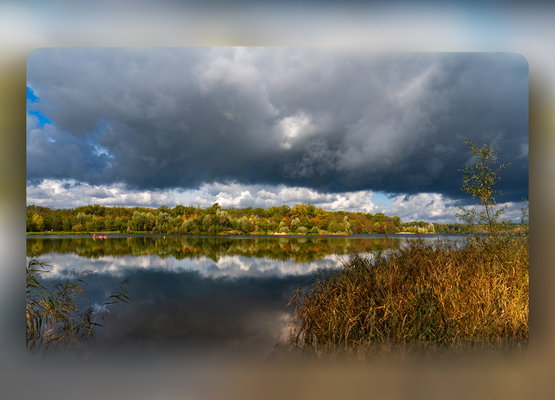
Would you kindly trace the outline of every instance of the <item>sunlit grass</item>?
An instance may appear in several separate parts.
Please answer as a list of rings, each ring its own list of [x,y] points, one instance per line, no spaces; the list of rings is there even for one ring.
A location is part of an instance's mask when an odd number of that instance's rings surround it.
[[[363,257],[353,253],[339,270],[321,270],[311,282],[297,291],[289,303],[296,308],[287,339],[277,347],[280,352],[310,355],[341,354],[363,358],[374,353],[388,353],[395,349],[422,350],[429,352],[466,350],[476,348],[503,349],[524,347],[528,339],[528,266],[528,237],[507,236],[495,241],[473,241],[459,246],[449,243],[428,244],[422,240],[411,241],[405,248],[378,253],[373,257]]]

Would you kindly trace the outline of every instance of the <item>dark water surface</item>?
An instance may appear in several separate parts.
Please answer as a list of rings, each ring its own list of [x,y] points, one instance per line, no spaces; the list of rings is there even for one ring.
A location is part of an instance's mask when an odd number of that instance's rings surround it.
[[[47,286],[66,279],[71,270],[78,272],[90,270],[85,288],[94,307],[100,306],[124,278],[131,278],[127,287],[134,300],[124,307],[110,306],[111,314],[93,345],[96,351],[103,351],[139,354],[195,352],[246,354],[269,356],[278,342],[286,336],[294,310],[287,304],[296,289],[311,280],[319,268],[338,268],[351,252],[366,253],[382,249],[403,247],[408,241],[416,239],[414,235],[363,235],[344,237],[206,237],[147,235],[130,237],[125,235],[111,236],[104,240],[75,236],[44,236],[27,238],[27,258],[35,251],[41,252],[40,260],[51,264],[51,272],[42,275],[43,284]],[[460,236],[449,234],[425,235],[425,241],[460,240]]]

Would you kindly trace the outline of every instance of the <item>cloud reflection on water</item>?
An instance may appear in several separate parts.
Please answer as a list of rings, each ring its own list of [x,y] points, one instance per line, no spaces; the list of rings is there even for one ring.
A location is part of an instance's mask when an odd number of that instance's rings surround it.
[[[346,257],[353,242],[335,238],[329,248],[335,248],[340,254],[313,253],[323,242],[315,242],[315,247],[303,248],[300,241],[290,243],[280,238],[275,242],[292,250],[295,257],[302,258],[311,253],[310,261],[301,262],[296,259],[272,259],[261,254],[268,249],[252,241],[240,242],[247,255],[225,255],[227,251],[237,251],[232,247],[221,246],[229,241],[202,240],[197,254],[179,259],[172,254],[167,241],[155,240],[154,247],[161,254],[131,255],[103,255],[103,249],[82,239],[73,239],[75,251],[71,246],[43,253],[40,259],[51,264],[51,272],[42,276],[45,284],[65,280],[72,269],[78,273],[88,270],[86,292],[90,295],[93,308],[101,305],[124,278],[131,278],[127,287],[135,301],[124,307],[110,306],[111,315],[94,345],[96,354],[164,355],[197,352],[214,354],[227,353],[268,357],[279,340],[285,337],[293,312],[288,303],[297,288],[309,282],[320,268],[339,267],[341,257]],[[45,248],[52,243],[31,240],[28,241],[28,248],[43,242]],[[78,251],[90,255],[90,258],[74,253]],[[398,241],[394,246],[403,246],[405,242]],[[207,250],[210,257],[204,256],[202,250]],[[144,242],[138,238],[134,245]],[[140,252],[151,251],[140,248]]]
[[[44,277],[50,280],[65,279],[73,268],[78,273],[88,270],[95,274],[105,274],[115,277],[125,277],[137,270],[150,270],[163,271],[169,273],[180,273],[186,271],[197,271],[204,277],[209,278],[225,277],[229,278],[250,277],[281,277],[289,275],[301,275],[313,273],[320,268],[338,267],[340,263],[336,256],[326,256],[321,260],[317,260],[313,262],[301,263],[292,260],[286,261],[252,258],[241,256],[225,256],[216,262],[206,257],[195,259],[186,259],[178,260],[172,257],[163,259],[155,255],[145,256],[133,256],[119,257],[107,256],[96,259],[88,259],[72,254],[50,254],[43,257],[51,264],[50,273]]]

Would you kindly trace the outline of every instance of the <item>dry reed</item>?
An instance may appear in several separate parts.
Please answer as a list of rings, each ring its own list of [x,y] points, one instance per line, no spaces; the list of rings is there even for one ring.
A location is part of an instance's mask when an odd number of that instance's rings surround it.
[[[376,253],[373,257],[363,257],[353,253],[340,270],[320,270],[315,278],[307,285],[298,289],[289,303],[296,307],[288,339],[277,347],[282,352],[307,355],[344,354],[363,358],[370,354],[383,354],[395,349],[423,350],[429,351],[480,348],[519,348],[526,345],[528,337],[528,237],[507,236],[496,241],[473,241],[463,245],[441,242],[432,245],[420,240],[410,242],[405,248]]]
[[[49,289],[42,285],[37,278],[39,275],[50,272],[50,264],[38,260],[39,254],[34,252],[26,270],[26,345],[27,349],[36,353],[40,351],[45,355],[49,352],[49,349],[67,351],[74,349],[81,349],[90,337],[94,337],[97,332],[103,325],[97,322],[99,315],[104,322],[104,313],[109,313],[108,305],[128,303],[133,300],[126,287],[130,279],[124,279],[108,297],[98,310],[93,311],[90,302],[90,298],[83,289],[83,285],[87,285],[84,278],[90,271],[85,271],[77,276],[75,281],[75,273],[72,271],[65,281],[56,283]]]

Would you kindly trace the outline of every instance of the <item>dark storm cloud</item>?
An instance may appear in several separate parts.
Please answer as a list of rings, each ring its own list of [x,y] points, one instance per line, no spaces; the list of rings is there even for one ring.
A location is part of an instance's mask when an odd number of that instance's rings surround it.
[[[488,141],[500,148],[499,161],[512,161],[514,166],[503,174],[504,201],[515,201],[528,194],[528,67],[523,57],[513,54],[402,54],[384,55],[281,48],[171,48],[163,49],[39,49],[28,58],[28,84],[40,101],[34,107],[52,121],[50,141],[38,126],[28,134],[28,181],[36,182],[46,178],[85,181],[94,185],[122,182],[136,189],[196,188],[203,183],[234,181],[245,184],[282,184],[332,192],[367,190],[413,194],[432,191],[453,198],[460,197],[461,168],[471,155],[462,138],[468,137],[480,145]]]

